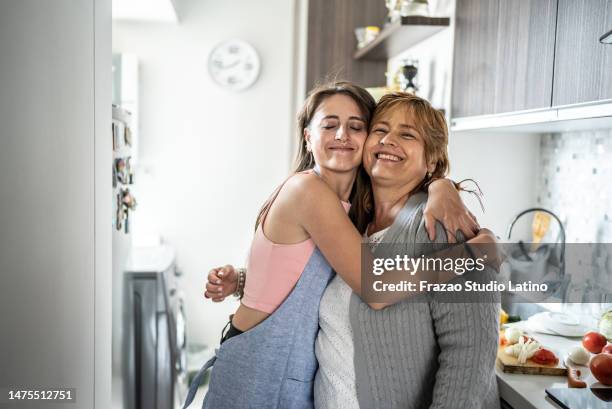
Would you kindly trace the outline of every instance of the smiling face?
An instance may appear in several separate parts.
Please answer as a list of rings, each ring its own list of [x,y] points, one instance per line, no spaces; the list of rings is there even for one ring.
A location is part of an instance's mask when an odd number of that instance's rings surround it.
[[[365,144],[363,162],[364,168],[371,178],[373,185],[386,186],[403,186],[411,190],[417,187],[425,178],[428,172],[433,172],[436,166],[435,161],[427,162],[426,158],[425,139],[418,130],[413,112],[405,106],[397,105],[379,115],[375,115],[370,133]]]
[[[319,105],[308,127],[303,130],[308,149],[312,151],[316,163],[320,168],[338,172],[356,171],[362,160],[364,143],[367,136],[366,119],[354,100],[346,95],[336,94],[324,99]]]

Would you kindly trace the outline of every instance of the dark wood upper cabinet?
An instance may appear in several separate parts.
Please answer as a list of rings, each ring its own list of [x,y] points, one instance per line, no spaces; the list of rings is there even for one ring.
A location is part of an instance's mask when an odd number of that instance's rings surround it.
[[[608,99],[612,99],[612,45],[601,44],[598,40],[604,33],[612,29],[612,0],[559,0],[553,95],[553,105],[555,106]]]
[[[308,91],[316,84],[329,79],[340,79],[353,81],[362,86],[380,86],[385,84],[386,61],[354,60],[353,55],[356,49],[356,40],[354,34],[354,29],[361,26],[376,25],[382,27],[387,14],[387,10],[382,0],[309,0],[308,7],[308,34],[306,78]]]
[[[509,112],[549,107],[551,103],[552,93],[557,0],[457,0],[453,80],[452,117],[461,117]]]
[[[497,36],[496,75],[494,86],[494,113],[509,112],[549,107],[552,99],[553,75],[557,5],[557,0],[500,0],[499,5],[498,32]]]
[[[461,117],[493,113],[495,97],[494,89],[497,66],[496,61],[499,11],[499,1],[465,0],[457,0],[456,9],[456,23],[453,70],[452,117]]]

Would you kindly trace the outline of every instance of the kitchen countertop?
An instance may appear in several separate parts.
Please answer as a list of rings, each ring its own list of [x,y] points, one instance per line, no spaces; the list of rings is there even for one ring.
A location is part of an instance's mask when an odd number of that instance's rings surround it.
[[[556,387],[567,387],[567,378],[563,376],[532,375],[505,373],[496,365],[496,372],[500,396],[515,409],[554,408],[561,408],[556,404],[546,395],[545,389]],[[529,333],[529,335],[533,335],[543,346],[554,351],[562,361],[567,351],[572,347],[581,345],[581,338],[567,338],[559,336],[541,334],[539,333]]]

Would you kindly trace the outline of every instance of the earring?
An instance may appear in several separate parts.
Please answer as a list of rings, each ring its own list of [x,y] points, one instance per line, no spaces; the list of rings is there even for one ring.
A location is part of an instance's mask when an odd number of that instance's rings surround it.
[[[430,178],[432,177],[432,172],[427,171],[429,172],[427,172],[427,177]]]

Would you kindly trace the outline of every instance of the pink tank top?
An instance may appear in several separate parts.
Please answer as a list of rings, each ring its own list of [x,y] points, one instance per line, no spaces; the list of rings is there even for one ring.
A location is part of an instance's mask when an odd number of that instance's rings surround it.
[[[256,231],[252,242],[247,264],[248,278],[246,282],[242,304],[248,307],[270,314],[277,309],[290,293],[296,284],[315,248],[314,242],[310,239],[294,244],[278,244],[271,241],[264,234],[263,227],[267,213],[263,217]],[[346,211],[350,208],[350,204],[346,202],[341,202]]]

